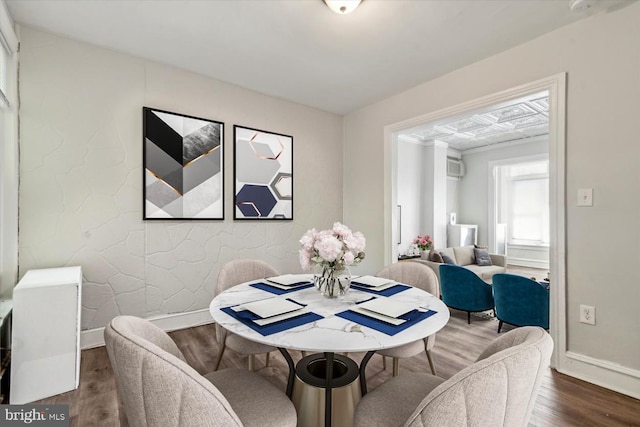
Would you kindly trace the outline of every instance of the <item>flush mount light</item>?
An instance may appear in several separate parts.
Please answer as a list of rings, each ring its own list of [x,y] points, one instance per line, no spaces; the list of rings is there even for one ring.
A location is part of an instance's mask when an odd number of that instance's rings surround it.
[[[333,11],[338,14],[342,15],[350,13],[358,7],[362,0],[323,0],[326,5]]]

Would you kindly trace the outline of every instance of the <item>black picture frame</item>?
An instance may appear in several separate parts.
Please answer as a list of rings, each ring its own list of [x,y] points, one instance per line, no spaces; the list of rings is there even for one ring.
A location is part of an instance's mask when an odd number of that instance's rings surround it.
[[[293,220],[293,136],[234,124],[234,220]]]
[[[224,220],[224,122],[147,107],[143,107],[143,220]]]

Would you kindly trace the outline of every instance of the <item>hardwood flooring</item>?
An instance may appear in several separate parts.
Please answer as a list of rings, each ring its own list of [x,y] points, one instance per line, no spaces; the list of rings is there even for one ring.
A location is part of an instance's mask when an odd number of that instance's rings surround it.
[[[550,369],[546,374],[528,427],[574,426],[605,427],[640,426],[640,401],[564,375]],[[100,426],[123,427],[127,425],[125,417],[120,418],[115,384],[105,347],[82,351],[81,378],[79,389],[37,403],[70,405],[71,426],[86,427]],[[451,319],[445,328],[437,334],[436,345],[433,352],[438,376],[448,378],[472,363],[483,348],[497,336],[497,320],[486,316],[472,316],[472,324],[467,326],[466,313],[452,310]],[[188,362],[200,373],[210,372],[215,367],[216,347],[214,324],[176,331],[170,334],[184,354]],[[264,366],[264,356],[258,356],[256,361],[257,371],[283,390],[286,382],[287,367],[283,357],[277,352],[273,352],[269,368]],[[388,363],[386,372],[382,368],[382,357],[375,355],[366,369],[368,388],[373,389],[391,377],[391,363]],[[414,372],[430,372],[426,354],[400,361],[400,375]],[[248,360],[227,350],[220,369],[232,367],[246,368]],[[363,354],[349,354],[359,362]],[[296,361],[302,356],[297,352],[293,352],[293,357]],[[504,332],[512,328],[508,325],[504,325]]]

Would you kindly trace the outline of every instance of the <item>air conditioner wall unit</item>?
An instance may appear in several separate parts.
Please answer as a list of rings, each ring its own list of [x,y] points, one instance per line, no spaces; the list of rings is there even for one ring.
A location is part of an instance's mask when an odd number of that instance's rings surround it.
[[[461,160],[453,158],[447,158],[447,176],[454,177],[463,177],[465,173],[464,163]]]

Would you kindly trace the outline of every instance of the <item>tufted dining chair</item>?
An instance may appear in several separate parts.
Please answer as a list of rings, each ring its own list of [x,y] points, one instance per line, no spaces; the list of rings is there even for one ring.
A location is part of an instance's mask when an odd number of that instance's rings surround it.
[[[475,363],[446,380],[429,374],[417,373],[395,377],[364,396],[356,409],[354,427],[388,427],[403,426],[408,427],[527,426],[544,373],[548,368],[554,342],[546,331],[538,327],[524,327],[509,331],[492,342],[480,355]]]
[[[459,310],[466,311],[468,323],[471,324],[471,312],[478,312],[494,309],[494,302],[491,285],[486,282],[475,273],[464,267],[451,264],[441,264],[439,267],[440,285],[443,301],[448,307]]]
[[[431,268],[423,264],[415,262],[398,262],[385,267],[376,274],[376,276],[389,279],[421,289],[439,298],[440,295],[437,276]],[[377,352],[383,356],[383,366],[386,370],[386,357],[391,357],[393,361],[393,376],[397,376],[399,371],[399,359],[413,357],[423,352],[426,353],[432,374],[436,376],[436,372],[431,351],[435,344],[435,333],[421,340],[417,341],[397,347],[381,350]]]
[[[516,326],[539,326],[545,329],[549,329],[549,290],[537,282],[527,277],[513,274],[501,273],[492,277],[496,316],[499,320],[498,332],[499,334],[504,322]]]
[[[254,280],[275,276],[279,274],[276,270],[264,261],[253,259],[237,259],[226,263],[219,271],[215,292],[215,296],[230,288],[239,284]],[[255,354],[259,354],[266,353],[266,366],[269,366],[269,353],[277,348],[248,340],[230,332],[216,323],[216,338],[220,346],[217,359],[215,370],[218,370],[225,350],[228,348],[240,354],[249,355],[248,369],[253,371],[254,367]]]
[[[117,316],[106,326],[104,333],[106,347],[113,370],[119,395],[123,403],[129,425],[139,427],[162,427],[265,426],[275,427],[286,426],[295,427],[297,422],[295,407],[283,392],[257,373],[243,369],[226,369],[202,376],[189,365],[181,352],[171,338],[162,330],[146,320],[131,316]]]

